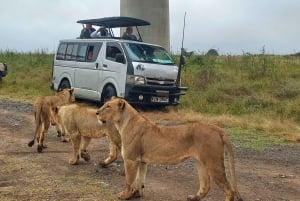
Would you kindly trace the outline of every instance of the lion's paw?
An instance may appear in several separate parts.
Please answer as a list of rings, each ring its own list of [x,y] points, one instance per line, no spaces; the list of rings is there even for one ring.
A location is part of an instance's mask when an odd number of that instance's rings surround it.
[[[70,141],[69,138],[62,137],[61,140],[61,142],[69,142]]]
[[[74,158],[70,159],[69,160],[69,164],[72,165],[76,165],[78,160],[76,159],[72,159]]]
[[[37,149],[38,153],[41,153],[43,149],[43,146],[42,145],[38,145]]]
[[[134,190],[132,196],[133,197],[135,198],[142,197],[143,192],[142,194],[139,190]]]
[[[132,197],[132,193],[127,193],[129,192],[122,191],[122,192],[118,194],[118,198],[122,200],[126,200]]]
[[[81,151],[81,156],[85,161],[89,161],[90,160],[90,156],[88,152],[86,151],[82,152]]]
[[[197,195],[190,195],[187,197],[187,201],[200,201],[200,197]]]

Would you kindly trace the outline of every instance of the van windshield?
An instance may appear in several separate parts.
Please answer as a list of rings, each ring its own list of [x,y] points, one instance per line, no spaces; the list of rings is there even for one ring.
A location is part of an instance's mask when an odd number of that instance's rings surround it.
[[[124,45],[128,53],[131,60],[134,61],[144,62],[151,63],[156,63],[168,65],[174,65],[174,62],[171,57],[166,50],[160,47],[143,44],[133,43],[125,43]]]

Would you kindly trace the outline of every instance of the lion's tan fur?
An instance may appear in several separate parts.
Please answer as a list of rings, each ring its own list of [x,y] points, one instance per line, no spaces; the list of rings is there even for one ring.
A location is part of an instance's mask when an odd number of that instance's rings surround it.
[[[87,107],[80,106],[76,104],[69,105],[61,106],[55,110],[54,115],[57,124],[62,135],[68,134],[72,140],[73,150],[73,157],[69,160],[69,164],[76,164],[79,158],[81,157],[88,161],[90,158],[86,149],[90,142],[91,138],[100,138],[108,136],[110,152],[108,157],[104,160],[99,163],[104,166],[105,166],[111,163],[116,160],[118,147],[120,147],[120,136],[117,130],[113,124],[100,125],[97,120],[96,115],[96,109]]]
[[[121,152],[124,160],[125,173],[126,177],[126,190],[119,194],[119,198],[124,199],[128,199],[136,195],[142,195],[142,190],[146,174],[148,163],[171,164],[177,164],[191,157],[195,159],[197,169],[199,176],[200,188],[196,195],[188,197],[188,200],[199,200],[205,197],[210,188],[210,177],[214,180],[219,187],[223,190],[226,196],[226,201],[233,201],[235,196],[241,199],[237,190],[234,163],[233,148],[226,134],[219,128],[213,125],[199,122],[181,125],[171,126],[158,126],[141,115],[134,109],[123,99],[114,98],[106,103],[97,111],[97,116],[99,123],[114,123],[119,131],[121,136],[122,150]],[[231,177],[231,182],[228,181],[225,173],[224,158],[224,149],[228,151]]]
[[[34,103],[34,113],[36,128],[34,136],[34,139],[28,143],[28,146],[32,146],[34,143],[35,139],[36,139],[38,143],[38,147],[37,149],[40,153],[45,146],[43,143],[45,134],[48,130],[50,126],[50,124],[54,124],[55,122],[54,121],[53,112],[52,108],[63,105],[68,104],[75,102],[75,100],[74,89],[63,89],[62,91],[58,92],[53,96],[45,96],[36,98],[35,102]]]

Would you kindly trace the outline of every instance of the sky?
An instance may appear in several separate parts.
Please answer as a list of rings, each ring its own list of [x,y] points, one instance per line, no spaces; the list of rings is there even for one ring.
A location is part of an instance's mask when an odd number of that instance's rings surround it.
[[[206,52],[210,49],[216,49],[220,54],[231,55],[237,55],[245,53],[250,53],[254,54],[264,52],[272,54],[291,54],[300,52],[300,0],[184,0],[169,0],[170,26],[170,50],[175,53],[179,52],[181,47],[183,29],[184,15],[186,12],[186,19],[184,45],[185,49],[201,54]],[[58,44],[58,40],[78,37],[82,26],[75,21],[82,19],[100,18],[120,15],[120,0],[9,0],[1,2],[0,22],[2,28],[0,31],[0,50],[4,51],[7,50],[23,52],[42,50],[49,52],[55,52]]]

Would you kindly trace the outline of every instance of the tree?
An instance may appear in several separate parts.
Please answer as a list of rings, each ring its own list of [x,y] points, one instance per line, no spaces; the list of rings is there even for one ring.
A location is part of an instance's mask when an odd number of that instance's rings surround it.
[[[211,56],[219,56],[219,55],[216,49],[210,49],[206,54],[206,55]]]

